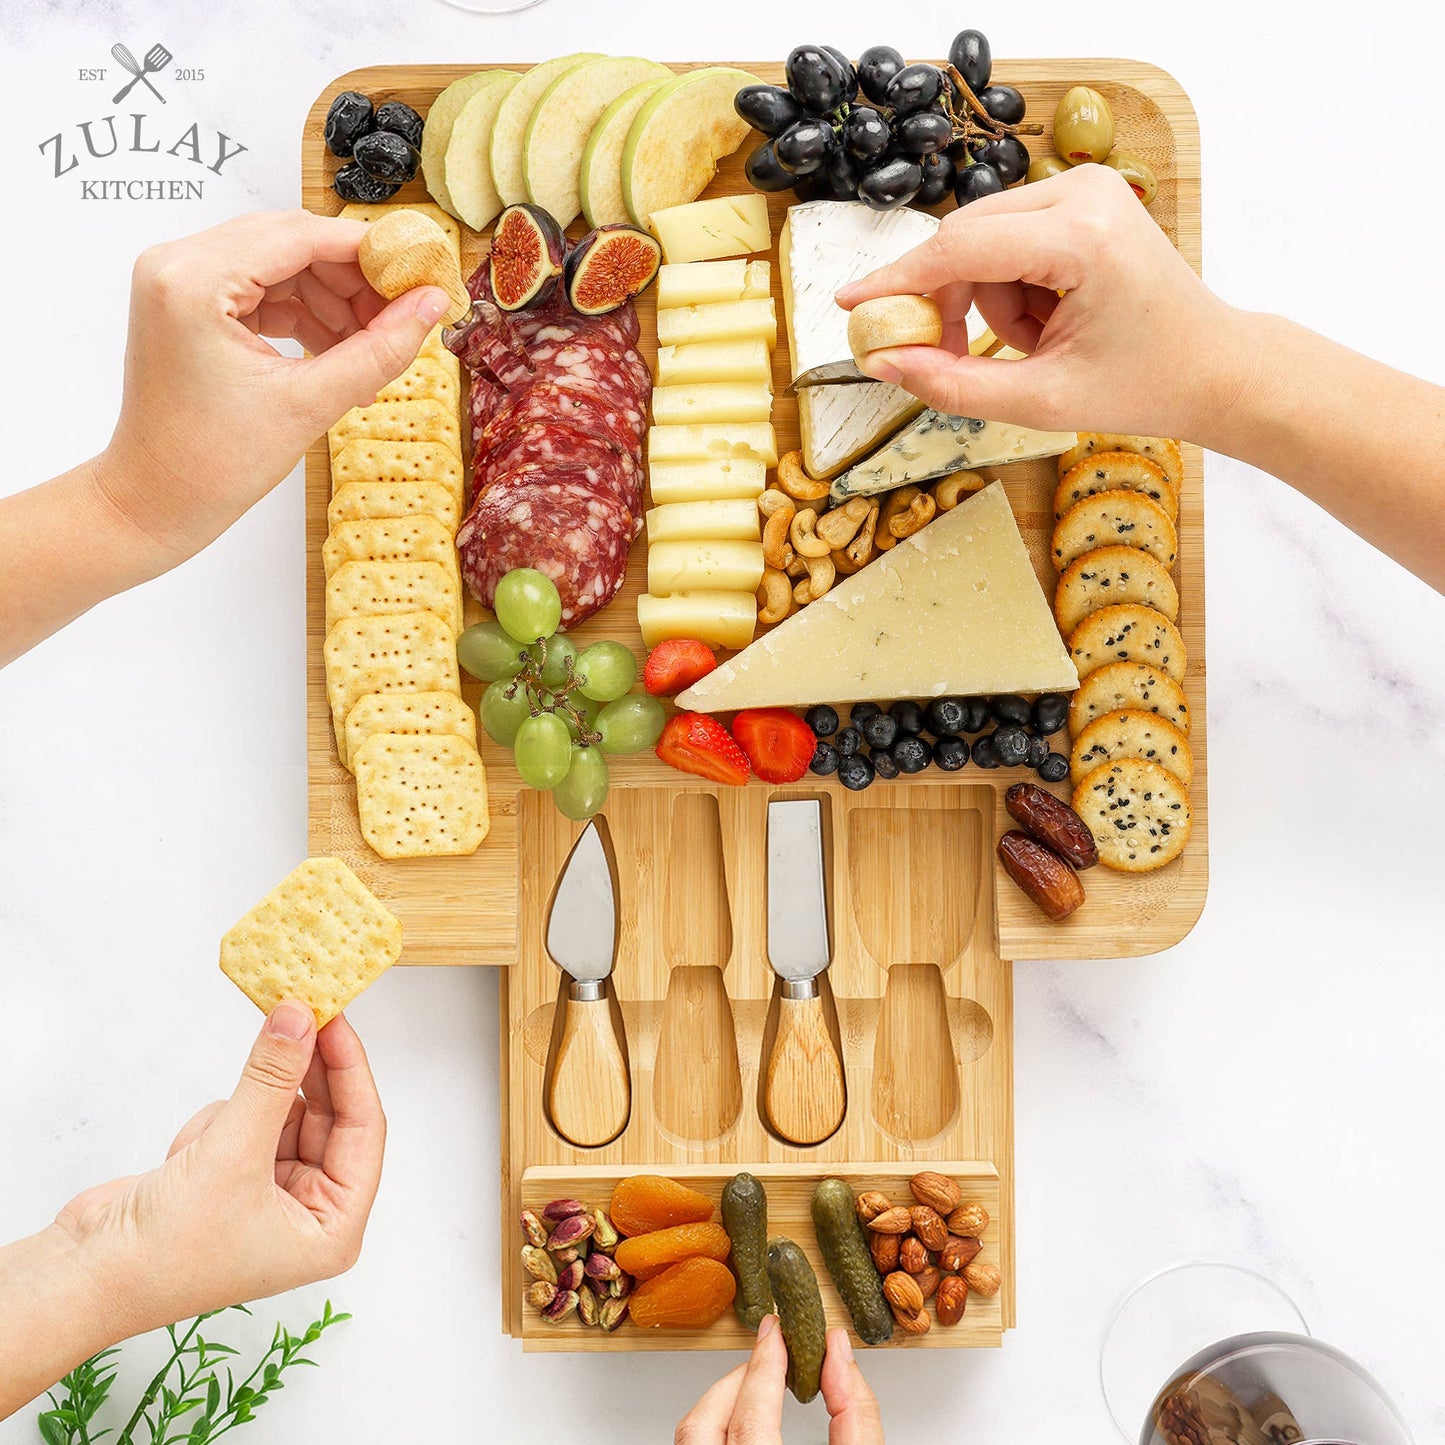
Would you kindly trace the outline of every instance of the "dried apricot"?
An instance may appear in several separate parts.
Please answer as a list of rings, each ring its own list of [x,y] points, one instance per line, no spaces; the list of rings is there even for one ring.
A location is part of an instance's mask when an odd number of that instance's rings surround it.
[[[639,1175],[620,1180],[613,1194],[609,1213],[616,1227],[625,1235],[634,1236],[682,1224],[706,1222],[714,1216],[714,1204],[704,1195],[665,1177],[653,1175]]]
[[[685,1258],[704,1257],[725,1261],[730,1251],[730,1238],[723,1226],[713,1221],[680,1225],[627,1238],[619,1244],[615,1253],[616,1261],[622,1270],[640,1280],[648,1279]]]
[[[732,1304],[736,1289],[734,1277],[725,1265],[712,1258],[696,1257],[681,1261],[637,1286],[630,1298],[630,1314],[634,1325],[644,1328],[701,1328],[712,1324],[724,1314]]]

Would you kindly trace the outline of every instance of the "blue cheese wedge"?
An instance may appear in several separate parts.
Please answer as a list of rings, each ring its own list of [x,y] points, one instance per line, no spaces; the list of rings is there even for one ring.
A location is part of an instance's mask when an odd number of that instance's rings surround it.
[[[1076,690],[1079,676],[1060,636],[1000,483],[995,481],[767,633],[677,697],[678,706],[710,713],[744,708],[931,697],[952,693],[972,695]]]
[[[791,207],[779,241],[779,260],[792,378],[816,366],[849,358],[848,314],[835,304],[838,288],[905,254],[934,234],[939,220],[924,212],[906,208],[878,213],[856,202],[819,201]],[[804,465],[811,476],[828,479],[866,455],[922,409],[922,403],[901,388],[879,383],[805,388],[797,399]]]

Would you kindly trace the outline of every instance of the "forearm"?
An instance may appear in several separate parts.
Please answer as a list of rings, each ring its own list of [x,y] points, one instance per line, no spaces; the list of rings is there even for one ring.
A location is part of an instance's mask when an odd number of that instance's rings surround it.
[[[1235,312],[1231,344],[1222,348],[1210,406],[1189,438],[1276,475],[1441,592],[1445,590],[1445,389],[1375,362],[1285,320],[1272,316]]]
[[[106,598],[141,583],[165,568],[154,545],[107,498],[108,456],[102,455],[46,483],[0,501],[0,667],[11,661]]]
[[[108,1270],[96,1254],[54,1224],[38,1234],[0,1249],[0,1420],[43,1393],[83,1360],[132,1333],[121,1309]]]

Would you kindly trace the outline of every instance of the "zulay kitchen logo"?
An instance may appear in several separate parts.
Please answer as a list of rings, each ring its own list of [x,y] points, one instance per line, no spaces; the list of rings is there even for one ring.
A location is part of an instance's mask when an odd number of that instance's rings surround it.
[[[152,103],[169,104],[161,86],[205,81],[205,69],[175,64],[174,54],[164,44],[153,44],[138,61],[128,46],[119,42],[111,48],[114,65],[80,68],[79,81],[106,86],[123,80],[110,101],[119,110],[84,120],[41,141],[38,150],[49,159],[56,180],[72,177],[79,184],[81,200],[185,201],[203,199],[208,173],[220,177],[226,165],[249,148],[219,130],[203,128],[199,122],[150,113]],[[155,163],[139,159],[150,155],[197,171],[178,176],[120,176],[95,173],[128,165],[148,168]]]

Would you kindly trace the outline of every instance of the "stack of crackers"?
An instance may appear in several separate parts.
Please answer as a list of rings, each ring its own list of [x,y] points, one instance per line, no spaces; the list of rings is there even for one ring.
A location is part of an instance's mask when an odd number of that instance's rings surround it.
[[[473,853],[486,836],[489,822],[485,774],[476,746],[476,716],[461,696],[455,641],[463,625],[462,589],[454,538],[465,509],[465,475],[460,424],[461,378],[457,358],[442,344],[440,326],[430,334],[412,365],[367,406],[351,410],[328,432],[332,489],[323,559],[326,579],[325,669],[338,757],[355,776],[362,834],[379,856],[395,858]],[[413,205],[441,225],[461,254],[459,225],[436,206]],[[349,205],[341,215],[370,222],[396,207]]]
[[[1080,432],[1076,446],[1059,457],[1052,555],[1060,574],[1054,612],[1082,680],[1070,706],[1072,801],[1097,838],[1101,863],[1126,872],[1146,872],[1165,865],[1183,852],[1192,828],[1188,792],[1193,770],[1189,713],[1183,688],[1187,654],[1177,623],[1180,596],[1172,573],[1178,554],[1177,528],[1183,473],[1180,445],[1172,439]]]

